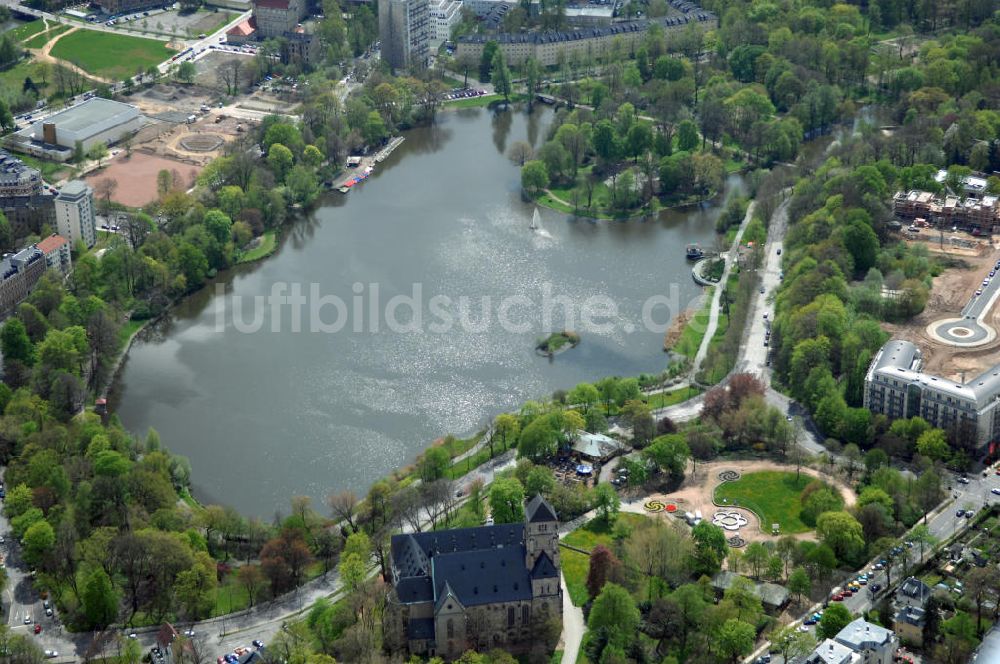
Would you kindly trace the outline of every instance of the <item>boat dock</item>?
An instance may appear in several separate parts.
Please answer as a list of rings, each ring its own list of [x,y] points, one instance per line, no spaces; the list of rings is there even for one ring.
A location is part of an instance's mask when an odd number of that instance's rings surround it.
[[[376,164],[385,160],[405,139],[401,135],[391,139],[387,145],[373,155],[360,157],[351,157],[344,171],[336,178],[328,183],[329,187],[347,195],[352,187],[367,179],[373,172]]]

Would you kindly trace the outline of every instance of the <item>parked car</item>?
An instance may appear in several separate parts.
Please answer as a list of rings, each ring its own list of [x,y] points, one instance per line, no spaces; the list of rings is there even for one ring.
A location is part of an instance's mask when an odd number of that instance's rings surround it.
[[[256,639],[252,641],[252,645],[257,648],[260,649],[265,647],[265,644],[260,640]]]
[[[32,618],[29,613],[29,615],[24,616],[24,625],[28,625],[32,623]]]
[[[964,476],[957,478],[958,482],[962,484],[969,484],[970,482],[969,478]]]
[[[839,602],[843,601],[844,597],[844,593],[835,593],[831,598],[831,600],[835,602]]]
[[[41,624],[36,623],[34,626],[34,634],[40,634],[42,630],[42,628]]]
[[[997,488],[995,487],[991,489],[991,493],[992,493],[995,495],[1000,495],[1000,488]]]
[[[58,651],[52,650],[45,650],[43,655],[47,658],[55,658],[59,656],[59,655]]]

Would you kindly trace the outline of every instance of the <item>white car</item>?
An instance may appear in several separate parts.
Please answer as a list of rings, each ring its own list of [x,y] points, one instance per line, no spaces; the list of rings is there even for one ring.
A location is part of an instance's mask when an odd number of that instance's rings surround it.
[[[52,650],[45,650],[43,655],[47,658],[55,658],[59,656],[59,655],[58,651]]]
[[[32,623],[32,619],[30,615],[26,615],[24,619],[24,623],[25,625],[29,625]]]

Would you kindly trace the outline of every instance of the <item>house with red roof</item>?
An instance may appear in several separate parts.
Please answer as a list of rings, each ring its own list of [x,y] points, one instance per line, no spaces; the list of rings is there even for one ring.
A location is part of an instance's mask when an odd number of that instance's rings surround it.
[[[64,275],[68,274],[71,268],[71,250],[68,240],[62,236],[57,234],[53,234],[38,243],[37,247],[45,257],[46,264],[49,269],[57,269]]]

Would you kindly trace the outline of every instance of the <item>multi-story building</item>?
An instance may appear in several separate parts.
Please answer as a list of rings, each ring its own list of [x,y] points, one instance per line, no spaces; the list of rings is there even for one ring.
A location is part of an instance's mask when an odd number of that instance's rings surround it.
[[[22,238],[32,234],[40,234],[43,224],[53,226],[55,222],[54,196],[43,194],[6,198],[0,198],[0,210],[5,216],[11,226],[13,237]]]
[[[319,36],[301,31],[286,33],[281,41],[281,51],[280,56],[283,63],[295,63],[312,67],[318,64],[322,56],[322,48]]]
[[[394,535],[391,541],[391,630],[400,635],[412,654],[454,658],[469,649],[485,650],[495,647],[516,651],[529,649],[538,627],[562,614],[557,516],[552,506],[539,495],[525,506],[525,522],[441,531]]]
[[[446,41],[450,39],[452,28],[461,20],[462,0],[430,0],[429,6],[430,22],[429,34],[430,33],[428,48],[431,52],[435,51]]]
[[[170,6],[172,3],[161,0],[96,0],[96,4],[98,4],[105,13],[112,15],[122,14],[145,10],[153,8],[166,7]]]
[[[913,190],[906,192],[897,192],[893,198],[893,209],[896,216],[908,220],[921,218],[936,226],[943,227],[957,226],[977,232],[992,233],[1000,230],[1000,202],[996,196],[983,196],[979,198],[968,197],[962,198],[952,195],[948,195],[942,198],[934,196],[931,192]]]
[[[892,664],[900,642],[894,632],[859,618],[846,625],[833,639],[826,639],[816,647],[812,654],[807,657],[804,664]]]
[[[71,245],[81,239],[88,247],[92,247],[96,241],[96,218],[94,206],[93,189],[81,180],[72,180],[61,188],[55,200],[55,212],[57,229],[59,234],[68,240]]]
[[[294,33],[299,22],[305,17],[307,8],[305,0],[255,0],[253,12],[258,37],[262,39],[281,37],[289,33]]]
[[[98,143],[112,144],[138,131],[143,125],[143,117],[137,107],[116,101],[95,97],[35,122],[28,127],[6,137],[6,144],[12,149],[56,161],[66,161],[72,157],[78,144],[85,152]]]
[[[64,275],[68,274],[71,269],[71,251],[69,242],[63,237],[59,235],[53,234],[39,242],[36,246],[45,255],[46,263],[48,268],[58,270]]]
[[[459,37],[456,56],[467,54],[476,59],[481,58],[484,47],[490,41],[496,41],[508,64],[519,65],[531,56],[543,66],[555,66],[562,60],[581,58],[603,59],[607,54],[619,49],[625,54],[634,53],[644,39],[649,28],[655,23],[667,31],[684,29],[690,24],[698,24],[708,29],[717,26],[717,20],[714,14],[706,11],[700,11],[687,15],[618,23],[603,27],[583,28],[559,32],[502,33],[491,35],[477,34]]]
[[[396,70],[403,70],[426,67],[428,63],[431,26],[429,9],[427,0],[385,0],[379,3],[379,29],[381,44],[381,58]]]
[[[46,264],[43,253],[33,245],[13,255],[5,255],[0,262],[0,317],[5,317],[11,314],[18,303],[25,299],[46,270]]]
[[[0,149],[0,200],[16,197],[26,197],[40,194],[42,190],[42,178],[39,170],[26,166],[21,160]]]
[[[916,346],[908,341],[891,340],[880,349],[873,360],[866,375],[864,394],[864,406],[872,412],[883,414],[892,419],[920,416],[935,427],[959,432],[975,439],[979,449],[1000,438],[1000,417],[997,410],[1000,405],[1000,365],[990,368],[968,383],[960,383],[921,372],[922,356]]]

